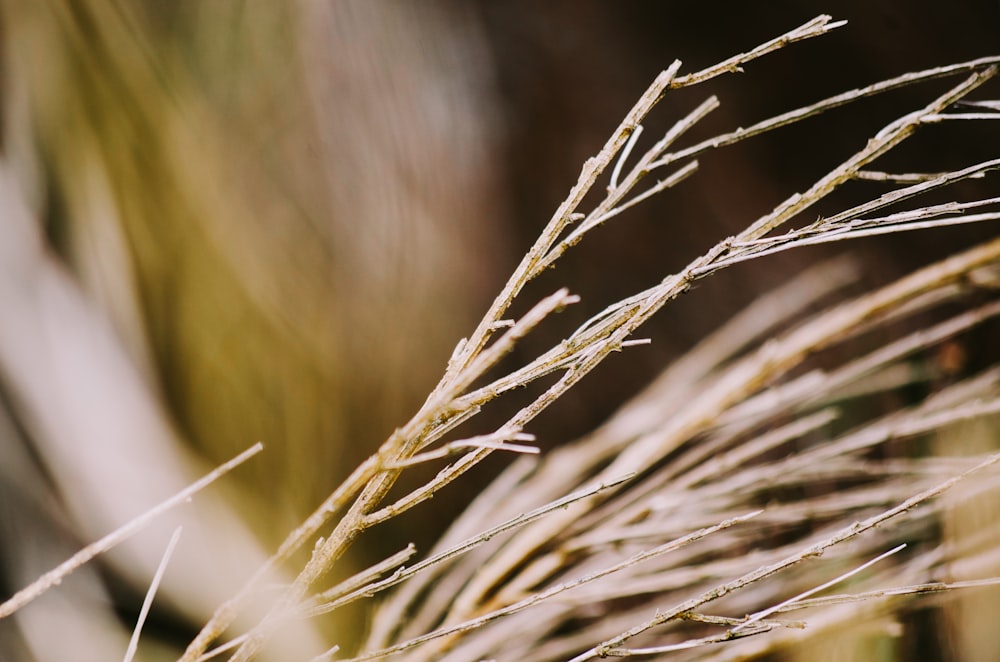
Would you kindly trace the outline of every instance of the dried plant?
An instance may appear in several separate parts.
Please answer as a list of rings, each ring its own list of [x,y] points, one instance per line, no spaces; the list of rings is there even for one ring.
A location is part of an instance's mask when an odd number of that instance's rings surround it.
[[[233,660],[250,660],[290,620],[318,617],[357,601],[373,599],[371,632],[353,659],[555,660],[676,654],[690,660],[753,656],[800,639],[892,613],[891,596],[941,593],[992,583],[992,579],[933,581],[959,559],[995,560],[996,551],[974,540],[944,544],[934,532],[947,509],[943,494],[962,481],[968,501],[987,488],[978,481],[1000,456],[946,457],[904,448],[914,440],[1000,413],[1000,367],[991,368],[882,415],[864,415],[852,403],[928,379],[914,358],[1000,313],[1000,239],[987,242],[879,289],[818,310],[852,282],[858,267],[846,259],[820,264],[752,305],[680,359],[606,423],[576,442],[540,456],[527,429],[531,421],[612,354],[648,341],[632,337],[639,327],[671,300],[725,267],[793,248],[871,235],[999,219],[1000,197],[925,205],[921,196],[1000,168],[999,158],[936,174],[877,172],[868,167],[929,123],[995,121],[1000,115],[989,103],[962,108],[961,101],[997,74],[998,56],[904,75],[851,91],[682,148],[675,144],[720,103],[713,97],[696,107],[639,156],[643,121],[663,95],[729,73],[768,53],[843,25],[823,15],[763,45],[696,73],[681,75],[676,61],[653,82],[582,174],[471,335],[458,343],[440,381],[420,408],[294,532],[240,594],[223,604],[181,658],[191,662],[234,650]],[[515,320],[509,312],[523,290],[591,231],[632,206],[696,174],[700,155],[888,90],[948,76],[958,79],[950,89],[884,127],[859,150],[816,182],[657,284],[609,306],[538,357],[509,371],[504,362],[517,342],[578,298],[561,288]],[[354,542],[369,529],[431,498],[497,451],[521,456],[474,501],[435,547],[419,560],[412,546],[331,588],[320,585]],[[312,555],[255,628],[210,651],[263,580],[311,543]],[[462,437],[462,426],[514,389],[535,385],[541,392],[491,433]],[[867,202],[802,223],[802,214],[853,180],[874,180],[896,186]],[[448,463],[425,485],[389,502],[390,491],[407,468],[444,459]],[[857,356],[844,349],[846,343],[867,348]],[[898,332],[913,320],[919,331]],[[586,212],[581,204],[600,197]]]

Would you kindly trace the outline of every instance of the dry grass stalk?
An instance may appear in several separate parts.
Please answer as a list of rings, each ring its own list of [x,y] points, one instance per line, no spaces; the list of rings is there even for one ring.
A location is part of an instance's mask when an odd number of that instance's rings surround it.
[[[263,450],[262,444],[258,443],[212,471],[185,489],[118,528],[99,540],[85,547],[62,564],[40,577],[30,585],[22,589],[0,605],[0,619],[9,616],[61,582],[68,575],[97,556],[108,551],[137,533],[161,514],[190,500],[196,493]]]

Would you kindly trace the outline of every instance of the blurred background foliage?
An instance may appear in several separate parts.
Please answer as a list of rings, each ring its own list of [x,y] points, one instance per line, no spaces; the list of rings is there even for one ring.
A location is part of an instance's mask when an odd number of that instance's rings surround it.
[[[812,1],[767,3],[549,2],[237,1],[3,0],[2,169],[39,233],[41,264],[66,276],[81,304],[101,322],[136,381],[99,380],[75,367],[52,375],[51,347],[80,337],[73,315],[37,331],[46,341],[34,358],[0,334],[0,399],[5,413],[4,461],[27,448],[30,488],[3,473],[9,505],[31,492],[44,509],[4,508],[3,588],[8,594],[26,582],[23,518],[50,518],[55,536],[72,548],[121,522],[120,513],[78,496],[99,489],[113,495],[123,471],[136,479],[165,468],[152,460],[89,476],[74,451],[108,464],[123,452],[106,432],[130,415],[122,391],[141,390],[164,430],[129,427],[127,445],[160,438],[213,466],[261,439],[267,452],[231,478],[229,507],[270,549],[418,406],[438,377],[457,338],[467,334],[507,272],[634,97],[675,57],[691,70],[750,47],[829,8]],[[656,280],[806,184],[926,92],[905,91],[843,111],[830,125],[813,123],[705,159],[700,176],[583,244],[550,283],[566,283],[586,297],[580,318]],[[744,125],[791,107],[902,72],[995,53],[1000,45],[1000,4],[919,2],[841,3],[834,10],[851,25],[816,43],[796,46],[716,85],[723,102],[710,127]],[[541,444],[546,447],[588,431],[670,360],[751,299],[826,253],[815,250],[736,270],[704,283],[699,294],[673,304],[649,332],[655,343],[644,355],[612,362],[537,423]],[[974,226],[860,243],[870,286],[971,242],[991,229]],[[459,495],[373,533],[359,553],[393,552],[405,541],[429,542],[466,500]],[[943,136],[907,153],[907,170],[922,170],[921,161],[957,166],[992,152],[998,144]],[[30,379],[87,395],[89,411],[102,423],[86,428]],[[100,571],[120,612],[143,590],[121,582],[113,565]],[[0,622],[0,645],[41,656],[32,636]],[[13,256],[26,235],[5,208],[0,237]],[[213,604],[177,606],[182,636]],[[997,348],[981,335],[962,351],[972,365]],[[682,95],[665,103],[665,113],[680,112],[698,100]],[[3,298],[0,326],[22,312]],[[128,504],[136,510],[167,495],[149,493]],[[26,290],[14,271],[6,272],[10,292]],[[219,564],[219,552],[207,547],[201,554]],[[42,532],[29,549],[48,544]]]
[[[22,114],[9,118],[25,148],[30,183],[51,244],[112,316],[117,330],[137,354],[185,435],[215,463],[260,438],[274,445],[268,460],[250,471],[271,506],[290,506],[299,514],[366,455],[392,422],[404,418],[450,348],[454,329],[471,321],[470,298],[482,298],[465,244],[490,228],[483,184],[486,155],[478,120],[484,100],[468,95],[454,98],[444,86],[468,87],[475,70],[462,61],[479,46],[459,38],[444,43],[424,36],[418,24],[437,20],[436,13],[360,3],[326,6],[319,3],[60,3],[26,3],[12,11],[10,84],[24,96]],[[393,45],[388,57],[380,59],[376,44],[385,38]],[[430,308],[438,296],[450,305]]]

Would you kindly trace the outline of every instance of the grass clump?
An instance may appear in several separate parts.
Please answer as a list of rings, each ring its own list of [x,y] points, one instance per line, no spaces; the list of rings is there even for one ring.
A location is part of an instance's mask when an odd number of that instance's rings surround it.
[[[874,415],[855,405],[861,400],[892,395],[948,371],[925,357],[999,314],[1000,240],[992,240],[859,296],[843,296],[860,268],[847,258],[821,263],[751,305],[673,364],[601,426],[574,442],[542,455],[532,443],[531,422],[610,356],[649,341],[634,336],[644,323],[695,283],[728,267],[796,248],[881,234],[998,220],[998,198],[924,202],[965,179],[990,177],[1000,158],[932,174],[875,170],[878,160],[931,124],[996,120],[995,107],[961,103],[996,76],[999,56],[911,73],[850,91],[683,147],[684,136],[721,103],[713,96],[690,110],[654,141],[644,139],[643,123],[663,96],[736,71],[759,57],[842,26],[822,15],[763,45],[691,74],[676,61],[658,76],[592,159],[472,333],[457,344],[440,380],[415,415],[398,429],[289,536],[242,592],[220,607],[181,659],[203,660],[265,577],[311,544],[312,552],[255,625],[215,652],[249,661],[289,622],[319,617],[370,599],[371,631],[351,659],[564,660],[671,655],[685,659],[748,658],[865,622],[890,624],[903,596],[932,594],[938,598],[997,580],[939,576],[958,560],[996,555],[992,548],[967,538],[943,539],[938,532],[955,508],[981,497],[999,455],[982,450],[969,456],[924,453],[916,445],[939,432],[994,419],[1000,410],[1000,367],[992,366]],[[511,369],[507,360],[521,340],[580,299],[562,287],[514,318],[510,312],[527,287],[592,231],[641,202],[698,174],[698,157],[869,96],[936,79],[949,79],[951,87],[889,123],[818,180],[652,286],[608,306],[547,350]],[[440,494],[484,459],[500,452],[519,457],[467,507],[434,548],[421,554],[412,545],[333,587],[322,584],[350,548],[373,528]],[[484,408],[525,386],[533,397],[487,434],[462,434]],[[860,203],[804,221],[804,217],[842,187],[859,180],[880,182],[885,192]],[[402,474],[415,465],[445,464],[429,481],[401,496],[392,492]]]

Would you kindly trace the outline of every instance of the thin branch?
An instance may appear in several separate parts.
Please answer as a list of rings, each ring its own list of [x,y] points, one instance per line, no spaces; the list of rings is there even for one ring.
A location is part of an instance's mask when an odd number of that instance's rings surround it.
[[[793,628],[798,629],[798,623],[787,624],[773,621],[757,623],[750,629],[738,631],[730,630],[723,633],[686,641],[680,643],[654,647],[638,648],[616,648],[604,651],[603,657],[636,657],[646,655],[654,655],[670,653],[686,650],[708,645],[728,642],[769,632],[779,627]]]
[[[528,442],[536,440],[534,435],[521,432],[511,433],[505,430],[501,430],[494,433],[448,443],[437,449],[415,455],[407,459],[385,465],[384,470],[395,470],[451,456],[471,449],[482,448],[528,454],[538,454],[541,450],[535,446],[509,443],[509,441],[517,441]]]
[[[858,180],[913,184],[936,179],[947,173],[892,173],[870,170],[857,171],[854,178]],[[983,175],[977,175],[979,178]]]
[[[315,600],[320,603],[328,603],[340,599],[349,594],[356,592],[362,592],[366,595],[370,595],[370,592],[361,590],[366,588],[380,576],[391,570],[398,569],[416,553],[416,548],[411,542],[407,547],[389,557],[316,596]]]
[[[798,603],[812,595],[822,591],[847,579],[890,556],[896,554],[907,546],[902,544],[826,582],[799,594],[779,604],[752,615],[742,623],[734,627],[733,631],[743,630],[790,605]]]
[[[642,133],[642,126],[640,123],[633,131],[619,157],[612,171],[608,189],[609,193],[618,187],[618,178],[624,164]]]
[[[313,658],[309,662],[325,662],[333,659],[333,656],[337,654],[340,650],[340,645],[335,645],[323,653]]]
[[[783,236],[774,238],[770,247],[756,249],[751,253],[737,256],[719,262],[712,267],[717,269],[807,246],[903,232],[970,224],[1000,220],[1000,211],[969,215],[962,215],[923,221],[911,220],[903,222],[893,222],[900,218],[921,218],[925,215],[934,216],[935,212],[927,208],[876,219],[867,219],[864,224],[874,226],[855,229],[832,230],[799,238],[787,239]],[[766,244],[756,244],[762,246]]]
[[[977,88],[997,74],[997,67],[990,67],[980,71],[975,72],[964,81],[919,110],[890,123],[869,140],[865,147],[815,183],[804,193],[791,196],[771,213],[759,219],[739,234],[738,241],[762,237],[825,197],[844,182],[852,178],[856,172],[909,137],[919,125],[922,117],[942,110]]]
[[[123,662],[131,662],[136,653],[140,634],[165,571],[182,531],[182,526],[177,526],[170,539],[148,589],[143,602],[124,657]]]
[[[881,598],[932,593],[941,593],[959,589],[982,588],[1000,585],[1000,576],[982,579],[952,582],[934,582],[884,589],[880,589],[858,593],[827,596],[803,600],[797,603],[785,606],[779,611],[784,612],[798,610],[825,607],[843,604],[849,604]]]
[[[197,658],[196,662],[205,662],[216,657],[217,657],[225,652],[235,649],[245,641],[248,635],[244,634],[234,638],[225,644],[208,651]]]
[[[921,122],[930,124],[953,120],[995,120],[1000,119],[1000,113],[991,112],[985,113],[943,113],[931,114],[923,117]]]
[[[755,48],[747,53],[736,55],[718,64],[695,73],[676,78],[670,85],[669,89],[676,89],[701,83],[724,73],[731,73],[742,72],[741,66],[746,63],[798,41],[822,35],[847,24],[847,21],[832,21],[832,17],[828,15],[820,15],[800,26]]]
[[[809,238],[814,235],[833,235],[838,233],[882,224],[906,222],[951,213],[960,213],[970,209],[1000,203],[1000,196],[960,203],[951,202],[900,212],[882,217],[861,220],[862,215],[889,204],[866,203],[826,219],[822,218],[804,228],[787,232],[781,235],[733,243],[733,249],[767,247],[775,243]],[[989,170],[1000,168],[1000,160],[978,164],[955,173],[948,173],[923,181],[934,188],[966,178],[971,178],[985,174]],[[926,187],[913,187],[892,192],[900,195],[892,197],[894,202],[930,189]]]
[[[263,450],[263,445],[258,443],[210,472],[173,496],[150,509],[106,536],[82,549],[60,565],[39,577],[36,581],[18,592],[0,606],[0,619],[6,618],[54,586],[58,585],[68,575],[100,554],[108,551],[137,533],[158,517],[173,508],[189,500],[193,495],[247,460]]]
[[[668,165],[684,159],[699,155],[710,150],[733,144],[823,113],[834,108],[849,104],[857,100],[926,81],[976,70],[996,64],[1000,64],[1000,56],[991,56],[942,67],[907,73],[900,76],[860,88],[853,89],[806,106],[764,120],[756,124],[708,139],[688,148],[667,154],[661,159],[651,165],[651,169]]]

